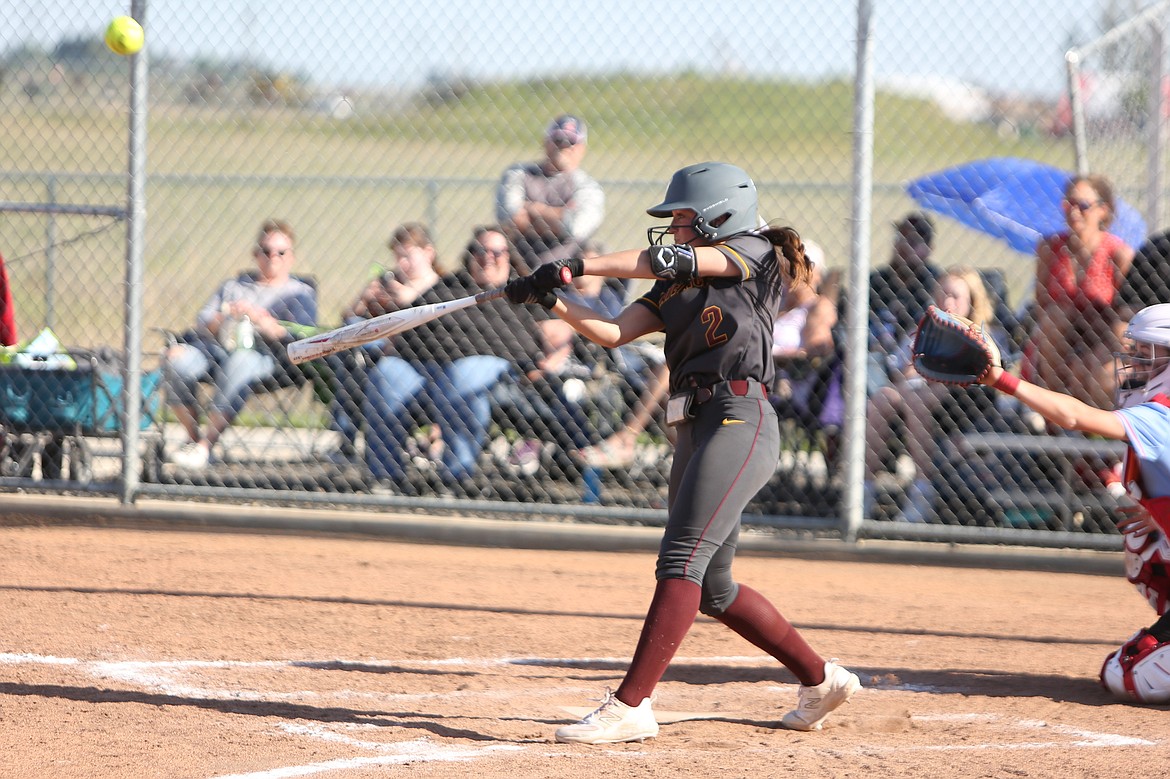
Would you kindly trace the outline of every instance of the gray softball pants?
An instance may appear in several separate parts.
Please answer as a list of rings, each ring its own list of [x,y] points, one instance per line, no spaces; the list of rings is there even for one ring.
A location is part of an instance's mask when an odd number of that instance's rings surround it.
[[[677,440],[670,478],[667,525],[658,556],[656,579],[683,578],[699,584],[702,589],[700,612],[712,616],[721,615],[735,599],[739,589],[730,572],[736,551],[742,513],[748,502],[772,477],[779,457],[779,431],[777,418],[762,384],[747,381],[747,395],[736,395],[731,381],[713,386],[710,399],[696,407],[694,416],[676,426]]]

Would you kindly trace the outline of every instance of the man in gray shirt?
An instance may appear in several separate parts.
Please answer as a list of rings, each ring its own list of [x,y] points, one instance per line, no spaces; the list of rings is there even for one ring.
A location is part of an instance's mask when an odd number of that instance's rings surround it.
[[[566,114],[553,119],[545,132],[545,160],[512,165],[503,173],[496,194],[496,218],[530,270],[548,262],[579,255],[581,242],[591,237],[599,227],[604,216],[604,194],[600,185],[579,167],[586,152],[587,130],[584,121],[575,116]]]

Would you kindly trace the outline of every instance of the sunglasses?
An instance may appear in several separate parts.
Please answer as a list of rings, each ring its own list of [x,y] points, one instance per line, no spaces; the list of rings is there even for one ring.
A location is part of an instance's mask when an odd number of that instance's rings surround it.
[[[256,247],[256,252],[258,255],[262,255],[270,257],[283,257],[291,250],[289,249],[274,250],[270,248],[261,245]]]
[[[1088,211],[1095,207],[1103,204],[1103,201],[1099,200],[1092,201],[1074,200],[1064,200],[1068,208],[1077,210],[1083,213]]]

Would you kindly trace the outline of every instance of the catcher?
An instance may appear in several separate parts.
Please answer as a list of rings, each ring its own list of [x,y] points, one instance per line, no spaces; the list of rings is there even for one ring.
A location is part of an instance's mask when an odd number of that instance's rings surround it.
[[[914,348],[914,362],[920,374],[929,380],[960,386],[978,382],[1013,396],[1057,426],[1126,442],[1128,446],[1119,492],[1127,492],[1134,502],[1121,508],[1118,526],[1123,535],[1126,575],[1160,616],[1151,626],[1142,629],[1106,658],[1099,676],[1104,687],[1120,699],[1145,703],[1170,703],[1170,468],[1170,302],[1145,307],[1131,319],[1123,336],[1123,351],[1113,354],[1117,384],[1114,412],[1095,408],[1067,394],[1051,391],[1018,379],[1001,368],[998,351],[982,327],[932,308],[924,316]]]

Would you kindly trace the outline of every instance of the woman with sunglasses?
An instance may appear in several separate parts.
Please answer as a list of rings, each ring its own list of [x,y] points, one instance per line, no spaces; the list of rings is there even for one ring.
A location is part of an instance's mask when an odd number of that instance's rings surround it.
[[[537,365],[541,357],[538,326],[533,316],[498,299],[455,312],[394,337],[368,374],[361,409],[366,422],[366,461],[372,476],[396,492],[411,494],[420,486],[412,482],[408,465],[410,458],[409,443],[419,411],[433,427],[428,454],[443,486],[454,487],[475,475],[491,417],[491,391],[501,379],[512,372],[533,379],[540,375]],[[432,286],[412,303],[418,305],[459,298],[507,283],[512,270],[512,255],[508,241],[499,227],[478,227],[463,252],[463,268],[453,273],[437,276]],[[425,243],[434,253],[428,236]]]
[[[1066,392],[1091,405],[1106,407],[1112,399],[1113,389],[1112,354],[1117,348],[1120,320],[1115,303],[1118,290],[1132,262],[1134,250],[1108,230],[1116,208],[1111,184],[1103,175],[1074,176],[1066,188],[1062,204],[1069,229],[1042,240],[1037,247],[1036,296],[1034,341],[1035,377],[1043,387]]]
[[[284,346],[295,339],[289,325],[314,326],[317,312],[316,289],[290,272],[295,262],[295,233],[289,224],[280,220],[264,221],[252,251],[257,268],[223,282],[198,311],[195,329],[185,334],[164,356],[169,396],[174,413],[189,437],[188,443],[168,456],[171,462],[186,470],[206,469],[215,443],[241,410],[247,400],[257,390],[280,385],[294,368],[284,359]],[[205,430],[200,430],[198,419],[197,384],[211,381],[215,389]]]

